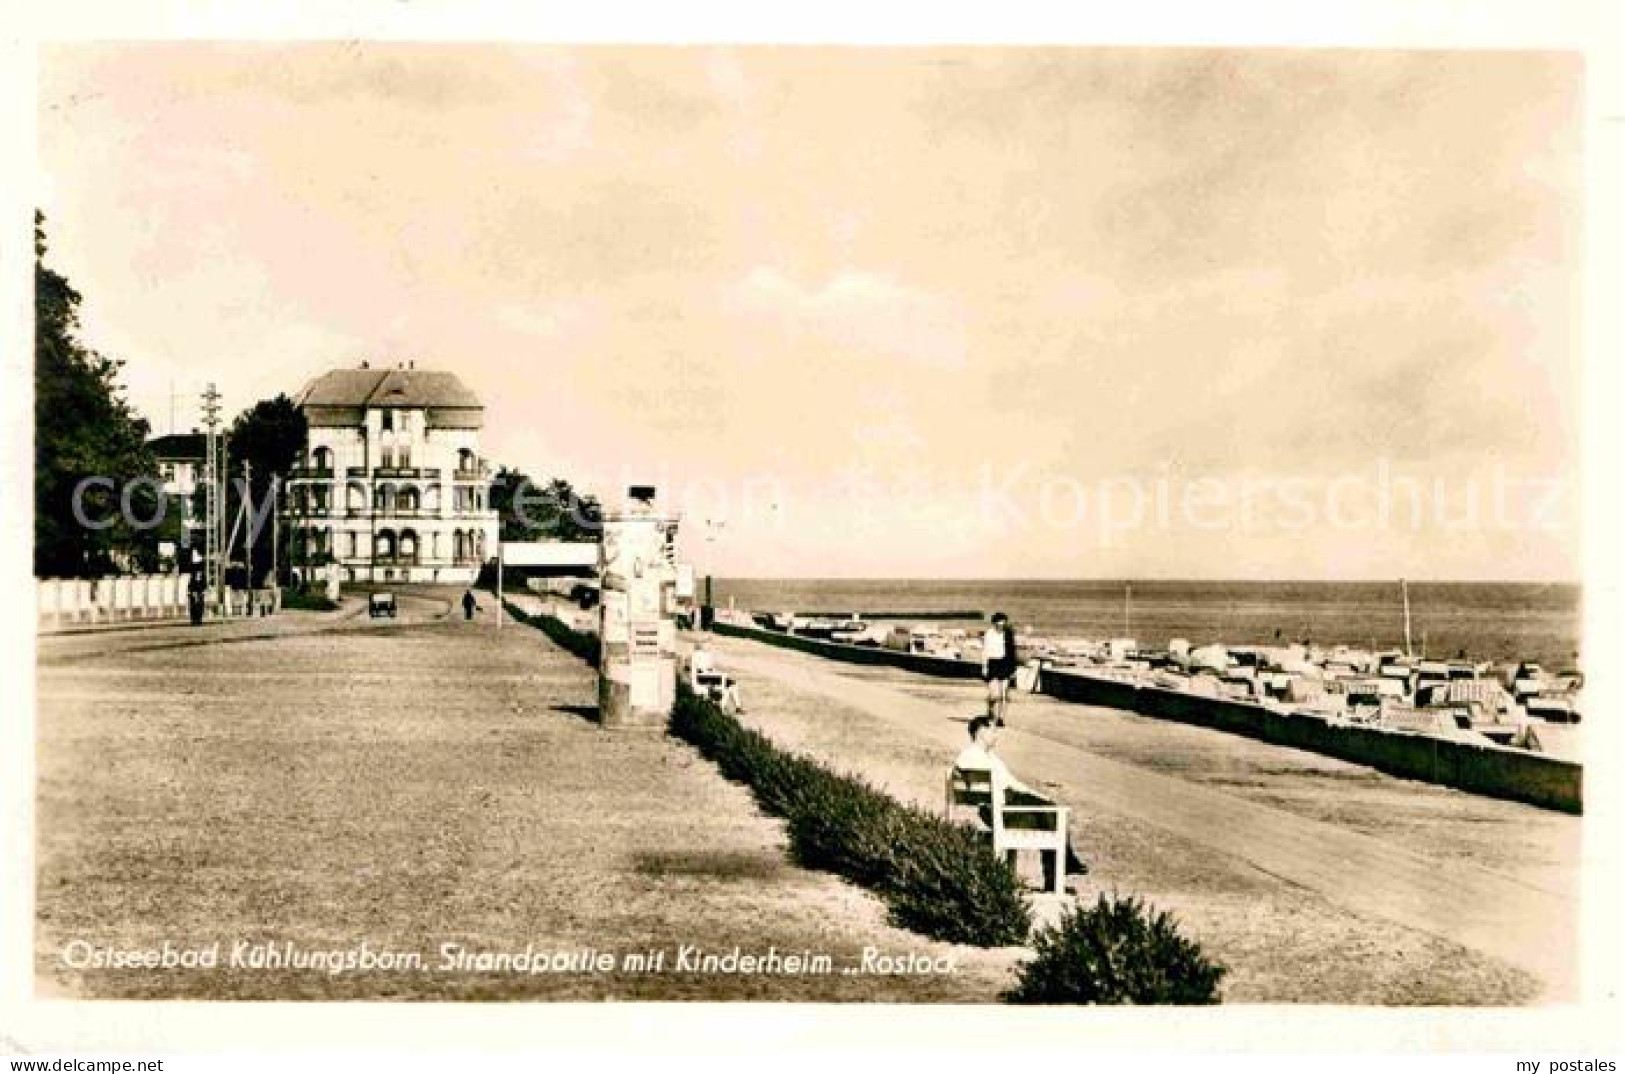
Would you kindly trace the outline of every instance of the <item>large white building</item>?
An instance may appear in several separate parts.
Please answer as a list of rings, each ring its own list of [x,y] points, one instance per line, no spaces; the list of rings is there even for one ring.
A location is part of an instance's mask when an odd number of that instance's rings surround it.
[[[407,363],[393,368],[373,368],[365,363],[359,368],[332,370],[312,380],[295,399],[309,423],[306,450],[290,475],[283,509],[291,537],[290,558],[293,571],[302,574],[326,562],[337,562],[343,581],[370,582],[400,581],[468,584],[497,552],[498,518],[488,501],[491,473],[478,448],[484,406],[453,373],[418,370]]]

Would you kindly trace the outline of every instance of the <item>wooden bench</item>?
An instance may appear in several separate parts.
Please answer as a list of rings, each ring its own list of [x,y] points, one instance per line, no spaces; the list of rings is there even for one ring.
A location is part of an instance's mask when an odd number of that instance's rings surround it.
[[[1064,893],[1066,855],[1068,843],[1068,808],[1035,794],[1008,789],[990,770],[953,768],[945,780],[945,815],[953,820],[957,808],[987,809],[995,854],[1004,854],[1014,869],[1019,851],[1034,850],[1040,852],[1046,885],[1057,894]]]
[[[706,653],[703,659],[695,659],[692,655],[688,662],[688,684],[691,690],[699,695],[710,699],[726,710],[731,707],[738,709],[737,684],[732,677],[716,669]]]

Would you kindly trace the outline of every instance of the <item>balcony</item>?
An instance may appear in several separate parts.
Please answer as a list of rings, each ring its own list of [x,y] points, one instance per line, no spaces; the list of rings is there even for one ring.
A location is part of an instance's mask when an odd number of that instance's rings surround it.
[[[453,471],[453,480],[460,482],[473,482],[490,480],[490,471],[488,466],[481,464],[471,468],[458,468]]]
[[[294,466],[288,472],[288,480],[313,480],[330,481],[335,477],[335,471],[329,467]]]

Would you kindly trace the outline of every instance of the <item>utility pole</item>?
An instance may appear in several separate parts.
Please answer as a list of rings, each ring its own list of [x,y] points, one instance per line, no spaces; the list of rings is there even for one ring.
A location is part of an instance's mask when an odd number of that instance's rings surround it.
[[[1130,622],[1131,583],[1125,581],[1123,624],[1123,638],[1131,637]]]
[[[220,542],[222,505],[220,499],[223,465],[217,431],[219,421],[220,397],[214,383],[210,381],[203,394],[202,412],[206,429],[206,456],[204,482],[205,496],[205,545],[204,549],[205,587],[216,594],[217,607],[221,607],[220,601],[223,578]]]
[[[244,538],[245,542],[245,553],[246,587],[251,595],[255,587],[255,579],[253,567],[254,523],[255,516],[252,501],[252,462],[246,459],[243,465],[244,469],[243,490],[243,507],[246,517]]]
[[[219,439],[218,455],[220,467],[220,492],[221,506],[216,516],[219,529],[218,546],[220,550],[219,566],[216,574],[217,590],[217,601],[224,617],[227,613],[227,570],[231,542],[228,537],[226,512],[229,501],[229,448],[225,434],[221,432]]]
[[[1412,656],[1412,630],[1410,605],[1408,595],[1408,583],[1402,577],[1401,581],[1404,616],[1404,629],[1406,653],[1407,657]]]
[[[272,475],[270,492],[272,505],[271,516],[273,521],[272,540],[272,565],[271,580],[273,589],[280,589],[280,580],[279,533],[281,523],[279,499],[279,475]]]

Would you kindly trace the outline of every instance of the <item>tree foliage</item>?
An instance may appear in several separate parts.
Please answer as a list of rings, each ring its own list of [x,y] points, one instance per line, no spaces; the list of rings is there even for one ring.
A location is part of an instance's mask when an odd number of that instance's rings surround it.
[[[550,540],[569,541],[597,541],[601,525],[601,507],[595,496],[578,494],[568,481],[558,478],[539,484],[517,469],[501,466],[494,475],[489,495],[490,506],[499,514],[501,540],[509,542]]]
[[[78,338],[81,297],[68,280],[45,263],[46,243],[43,215],[35,213],[35,574],[42,577],[92,577],[123,570],[152,570],[156,565],[157,532],[146,524],[157,517],[159,498],[155,461],[146,443],[150,426],[126,402],[118,376],[123,363],[86,348]],[[74,512],[75,491],[82,488],[82,517],[94,525],[86,525]],[[84,483],[98,477],[106,482]]]
[[[239,414],[228,430],[229,467],[232,477],[229,501],[231,516],[235,520],[242,506],[243,473],[250,473],[251,512],[243,520],[233,552],[233,560],[243,560],[251,541],[256,584],[271,570],[273,533],[276,517],[269,499],[274,478],[284,480],[304,449],[307,432],[307,420],[296,404],[284,393],[272,399],[261,401]],[[264,524],[256,529],[252,522],[263,515]]]

